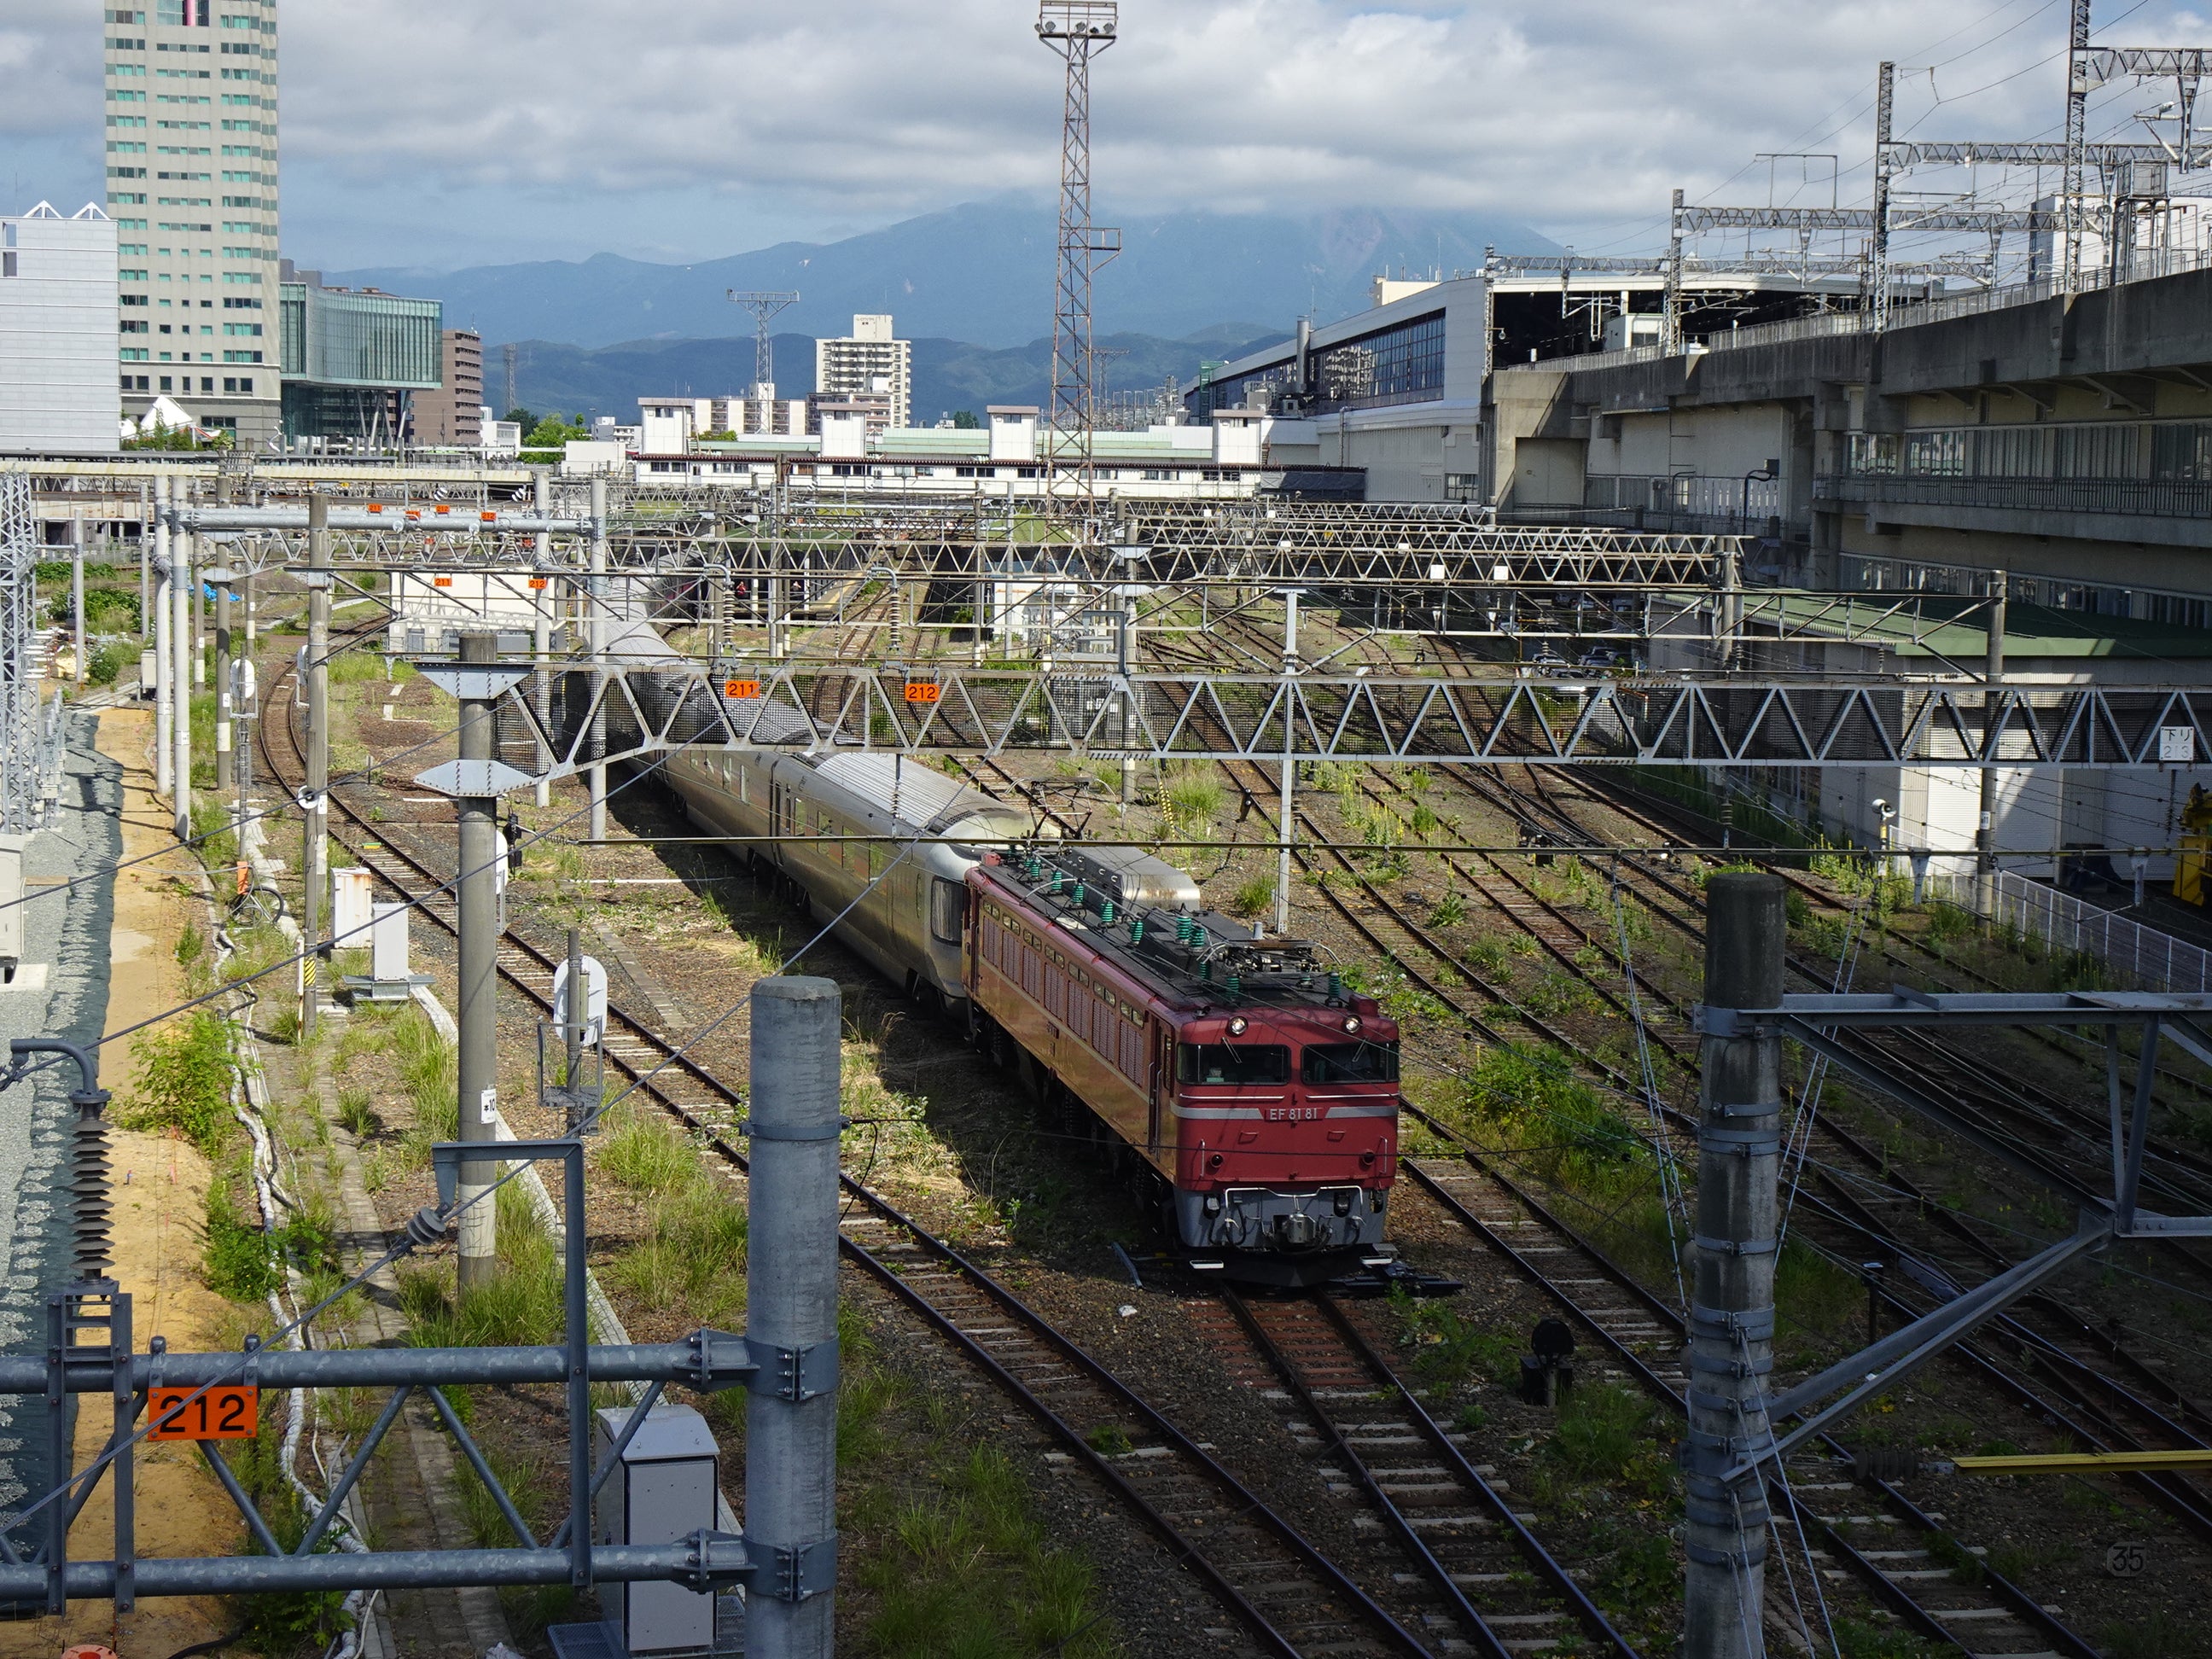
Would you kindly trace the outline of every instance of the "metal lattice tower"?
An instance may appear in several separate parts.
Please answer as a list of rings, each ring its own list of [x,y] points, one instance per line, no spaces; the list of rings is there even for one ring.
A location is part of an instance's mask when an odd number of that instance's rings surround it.
[[[13,833],[33,830],[41,823],[40,790],[46,747],[41,730],[40,688],[44,668],[38,626],[37,563],[40,550],[30,477],[22,472],[0,473],[0,830]]]
[[[2060,284],[2063,293],[2078,292],[2081,278],[2081,258],[2086,211],[2085,188],[2086,111],[2090,83],[2089,66],[2084,60],[2089,48],[2091,0],[2071,0],[2061,210],[2064,225]]]
[[[750,311],[756,319],[756,386],[764,386],[774,383],[771,321],[782,310],[800,301],[799,291],[751,291],[731,289],[726,291],[729,301]]]
[[[1118,39],[1117,0],[1043,0],[1036,29],[1040,40],[1065,59],[1066,80],[1059,212],[1054,353],[1048,433],[1051,494],[1091,495],[1094,481],[1091,435],[1097,418],[1093,388],[1092,281],[1095,271],[1121,250],[1120,230],[1091,224],[1090,88],[1090,61]]]
[[[1892,169],[1892,146],[1895,63],[1885,60],[1879,64],[1875,156],[1874,229],[1869,244],[1868,279],[1869,291],[1868,301],[1875,332],[1887,330],[1890,308],[1889,212]]]

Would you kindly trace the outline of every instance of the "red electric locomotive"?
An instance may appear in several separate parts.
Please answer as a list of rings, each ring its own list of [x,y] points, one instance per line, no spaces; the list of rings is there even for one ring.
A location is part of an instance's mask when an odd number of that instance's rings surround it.
[[[1195,882],[1163,860],[1137,853],[1042,843],[988,856],[970,870],[963,964],[977,1037],[1002,1064],[1021,1064],[1041,1088],[1064,1087],[1163,1180],[1166,1227],[1194,1265],[1265,1282],[1303,1285],[1388,1263],[1393,1254],[1382,1242],[1388,1193],[1395,1179],[1399,1084],[1398,1030],[1370,998],[1349,993],[1309,941],[1267,937],[1202,907]]]

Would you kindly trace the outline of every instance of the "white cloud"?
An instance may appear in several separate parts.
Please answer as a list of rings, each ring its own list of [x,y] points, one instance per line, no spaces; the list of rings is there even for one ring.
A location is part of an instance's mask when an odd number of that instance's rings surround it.
[[[1648,246],[1671,187],[1761,200],[1765,170],[1735,178],[1756,152],[1814,149],[1841,155],[1846,196],[1863,194],[1875,61],[1937,65],[1930,76],[1900,68],[1899,120],[1927,136],[2028,137],[2058,118],[2058,50],[2063,0],[1123,0],[1123,39],[1094,68],[1095,174],[1102,211],[1370,206],[1480,210],[1567,235]],[[282,12],[285,158],[317,181],[319,200],[289,197],[288,216],[341,221],[349,190],[383,203],[406,188],[491,227],[530,221],[579,252],[609,244],[592,234],[600,216],[635,237],[640,202],[681,203],[695,232],[702,198],[729,210],[703,236],[672,223],[660,243],[701,253],[732,251],[747,222],[791,229],[880,221],[992,193],[1050,191],[1057,177],[1060,81],[1024,0],[824,0],[811,8],[680,0],[354,0],[285,5]],[[76,0],[19,0],[0,27],[0,131],[28,140],[98,142],[100,8]],[[2115,39],[2186,42],[2207,38],[2203,15],[2150,0]],[[2106,114],[2116,121],[2139,104],[2122,88]]]

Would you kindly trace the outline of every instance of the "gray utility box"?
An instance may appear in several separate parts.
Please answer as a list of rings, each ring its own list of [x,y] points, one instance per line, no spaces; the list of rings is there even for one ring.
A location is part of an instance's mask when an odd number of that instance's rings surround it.
[[[702,1414],[687,1405],[655,1405],[625,1449],[619,1464],[594,1502],[595,1536],[599,1543],[645,1545],[668,1543],[717,1526],[720,1452]],[[665,1582],[602,1584],[601,1602],[629,1655],[707,1654],[715,1648],[715,1596]],[[618,1441],[632,1414],[629,1407],[602,1408],[595,1413],[593,1461],[597,1466]]]

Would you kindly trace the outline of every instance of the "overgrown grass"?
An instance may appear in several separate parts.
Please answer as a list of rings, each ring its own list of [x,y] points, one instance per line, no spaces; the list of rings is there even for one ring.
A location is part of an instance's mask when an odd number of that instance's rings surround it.
[[[1392,1288],[1389,1304],[1401,1322],[1402,1343],[1414,1350],[1413,1369],[1423,1379],[1433,1383],[1456,1386],[1477,1376],[1504,1385],[1513,1382],[1519,1375],[1521,1350],[1515,1339],[1460,1315],[1444,1300],[1414,1297],[1400,1287]]]
[[[1616,1383],[1585,1383],[1571,1389],[1562,1400],[1547,1452],[1577,1479],[1644,1486],[1664,1483],[1668,1466],[1652,1436],[1653,1406],[1644,1395]]]
[[[218,1178],[210,1182],[205,1212],[206,1238],[202,1270],[211,1290],[233,1301],[258,1301],[268,1295],[282,1280],[271,1244],[260,1230],[240,1216],[227,1181]]]
[[[219,1152],[229,1112],[229,1101],[235,1070],[224,1019],[211,1009],[203,1008],[184,1018],[143,1033],[134,1043],[133,1095],[116,1115],[124,1127],[142,1132],[175,1133],[212,1158]]]
[[[1176,829],[1193,839],[1208,839],[1224,809],[1225,793],[1212,767],[1185,764],[1169,772],[1161,790],[1161,800],[1172,817]]]
[[[655,1211],[651,1234],[638,1241],[604,1270],[604,1277],[656,1311],[682,1306],[688,1318],[709,1324],[726,1323],[744,1307],[749,1217],[734,1198],[705,1176]]]
[[[1653,1182],[1656,1165],[1643,1133],[1612,1102],[1575,1075],[1568,1055],[1538,1045],[1507,1044],[1485,1048],[1460,1086],[1462,1108],[1507,1143],[1498,1152],[1555,1187],[1595,1196],[1626,1197]]]
[[[1119,1647],[1098,1607],[1092,1570],[1079,1555],[1052,1547],[1031,1514],[1026,1482],[1006,1454],[992,1443],[974,1445],[945,1471],[943,1496],[913,1500],[895,1516],[890,1547],[861,1570],[860,1581],[877,1599],[861,1639],[867,1652],[911,1659],[1006,1659],[1042,1654],[1099,1659]]]
[[[626,1109],[615,1115],[619,1120],[602,1141],[596,1160],[599,1172],[627,1188],[650,1195],[664,1195],[684,1187],[699,1171],[696,1154],[678,1137],[659,1124]]]
[[[1231,914],[1249,921],[1269,911],[1274,903],[1275,883],[1272,877],[1263,875],[1249,878],[1237,887],[1231,901]]]
[[[443,1262],[404,1267],[400,1273],[400,1303],[409,1322],[409,1340],[416,1346],[545,1346],[559,1340],[563,1326],[563,1293],[560,1259],[553,1240],[537,1222],[517,1184],[501,1187],[497,1197],[498,1273],[465,1297],[456,1295],[449,1267]]]
[[[1952,1651],[1948,1647],[1936,1644],[1905,1631],[1865,1624],[1843,1616],[1834,1620],[1835,1635],[1843,1659],[1932,1659]]]
[[[534,1538],[542,1545],[553,1522],[550,1494],[559,1488],[538,1478],[533,1469],[481,1443],[488,1466]],[[526,1641],[540,1635],[547,1626],[573,1617],[575,1592],[568,1585],[502,1586],[499,1596],[513,1634]],[[480,1548],[510,1548],[521,1547],[491,1492],[465,1459],[454,1458],[459,1498],[471,1540]]]
[[[414,1120],[406,1137],[410,1154],[419,1162],[427,1164],[431,1144],[459,1139],[458,1066],[456,1051],[418,1007],[410,1006],[387,1026],[388,1052],[411,1108]]]

